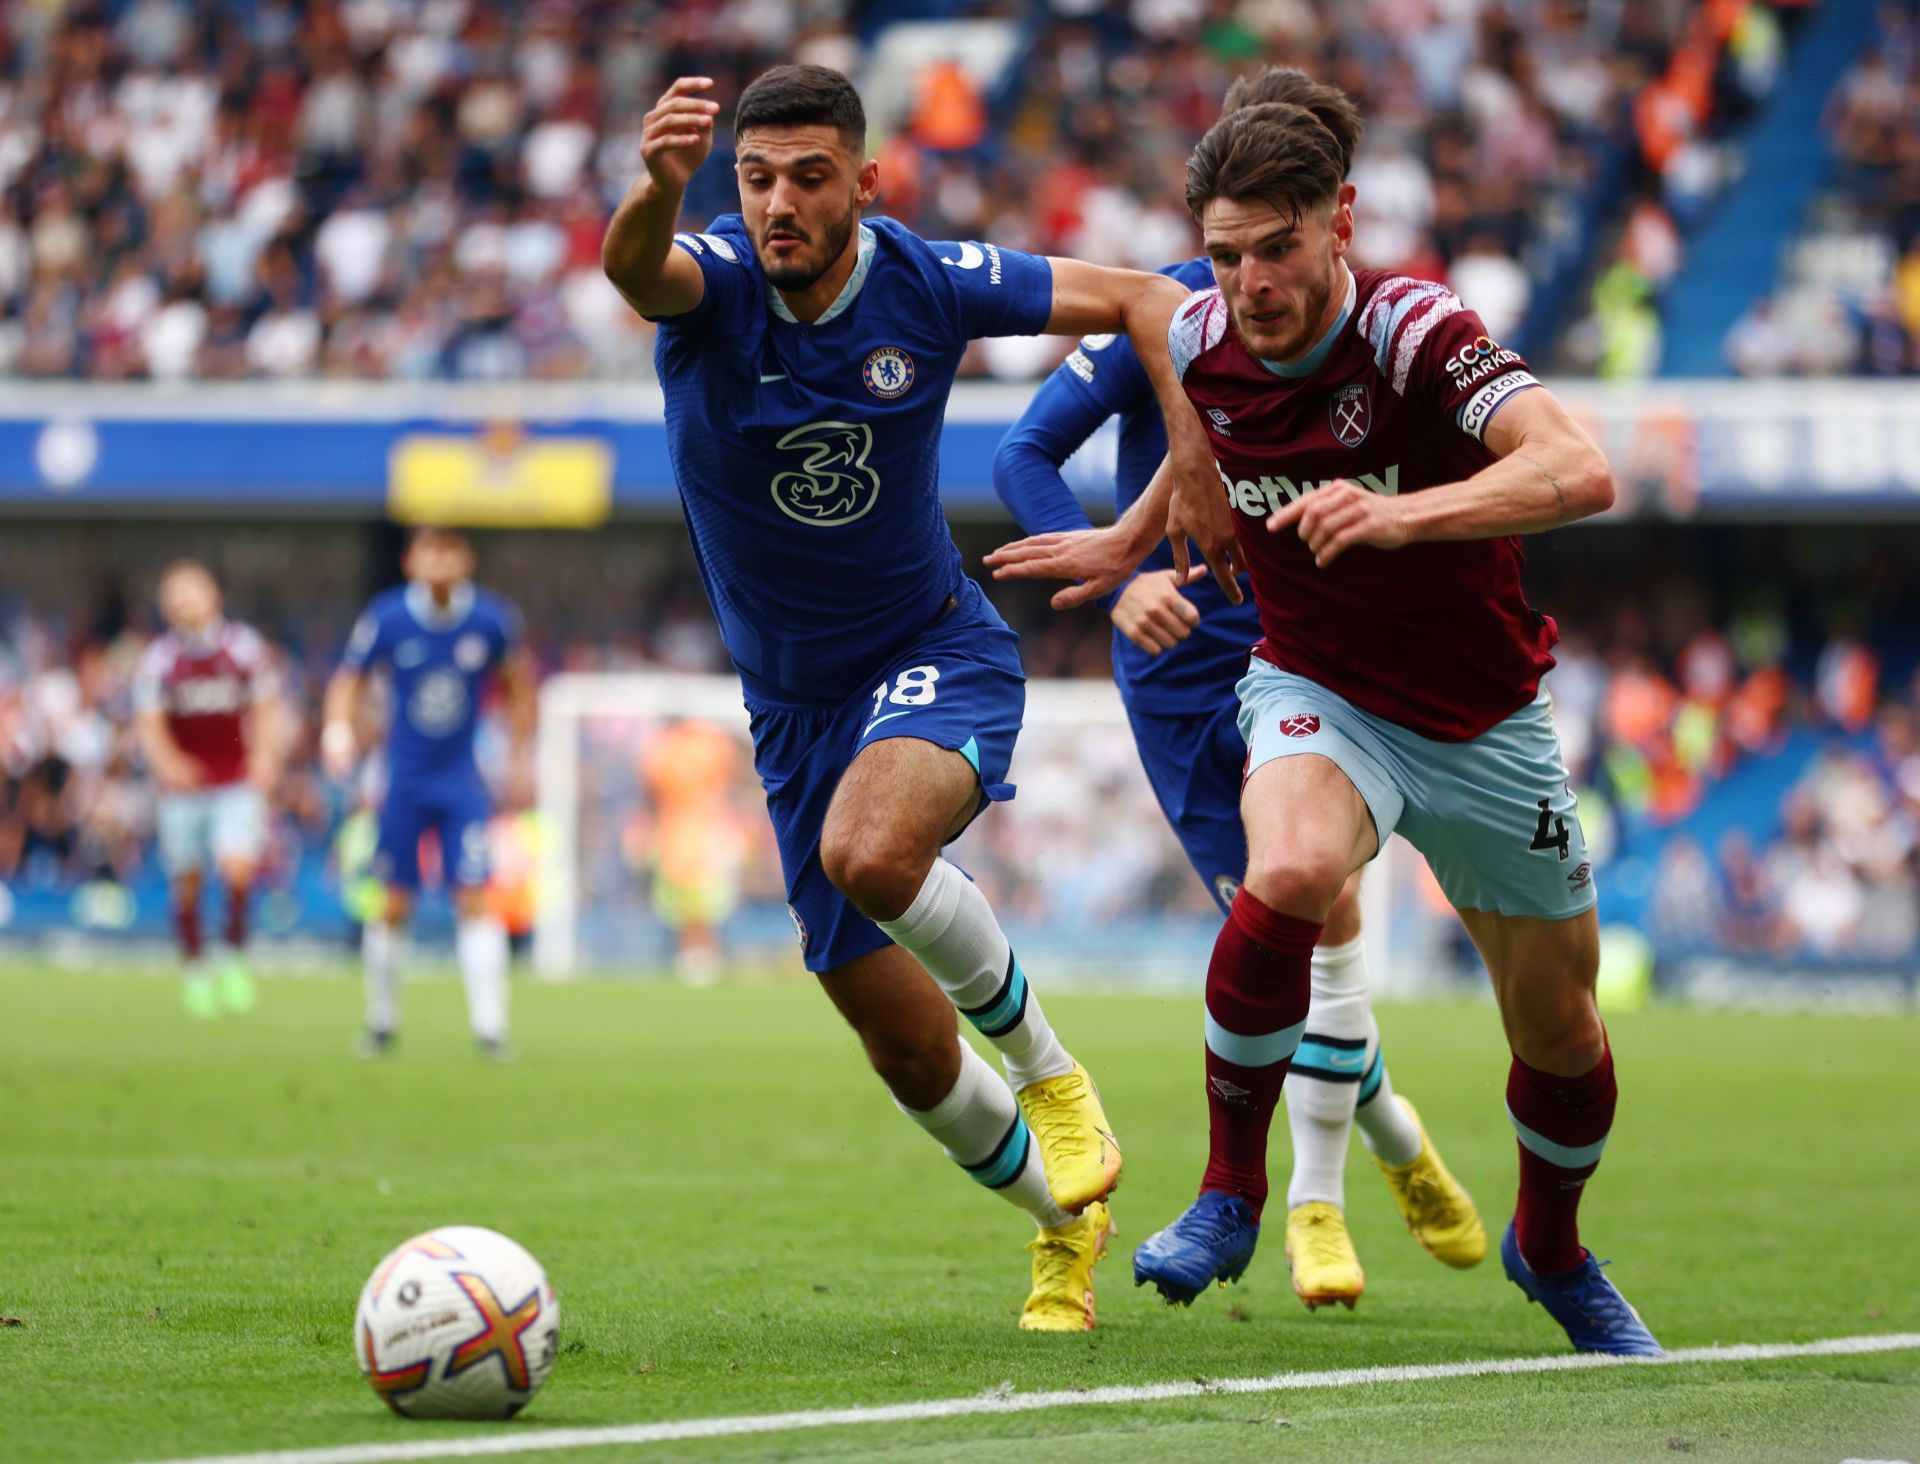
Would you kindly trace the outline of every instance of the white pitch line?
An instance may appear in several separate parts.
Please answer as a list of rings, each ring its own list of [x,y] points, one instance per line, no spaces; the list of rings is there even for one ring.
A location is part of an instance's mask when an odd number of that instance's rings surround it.
[[[1016,1414],[1043,1410],[1500,1375],[1858,1355],[1920,1349],[1920,1332],[1831,1338],[1802,1343],[1724,1345],[1675,1350],[1654,1358],[1577,1354],[1276,1374],[1268,1377],[1179,1382],[1028,1393],[989,1392],[978,1396],[892,1405],[692,1419],[633,1425],[521,1431],[506,1426],[498,1435],[406,1443],[353,1445],[175,1459],[163,1464],[375,1464],[569,1450],[968,1416]]]

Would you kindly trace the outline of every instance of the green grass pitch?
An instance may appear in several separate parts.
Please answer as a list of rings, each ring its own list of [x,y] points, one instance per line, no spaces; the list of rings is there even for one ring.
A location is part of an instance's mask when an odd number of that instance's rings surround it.
[[[1357,1311],[1308,1314],[1291,1295],[1277,1225],[1244,1284],[1175,1310],[1130,1287],[1130,1248],[1188,1201],[1205,1153],[1197,999],[1057,995],[1048,1002],[1057,1025],[1100,1080],[1128,1157],[1094,1335],[1024,1336],[1013,1325],[1026,1286],[1025,1219],[962,1177],[895,1113],[825,1001],[802,982],[692,990],[642,983],[517,988],[518,1062],[497,1068],[470,1053],[455,984],[417,983],[400,1054],[376,1065],[349,1056],[359,989],[347,979],[267,981],[256,1015],[195,1024],[180,1013],[173,983],[141,975],[69,975],[13,961],[0,970],[0,1316],[0,1457],[25,1461],[130,1460],[331,1444],[410,1443],[535,1430],[968,1396],[1009,1383],[1022,1391],[1563,1352],[1564,1337],[1487,1263],[1464,1275],[1435,1264],[1398,1228],[1385,1190],[1356,1142],[1348,1206],[1369,1286]],[[1586,1209],[1586,1236],[1669,1348],[1920,1330],[1920,1022],[1911,1017],[1778,1016],[1656,1010],[1612,1019],[1624,1103]],[[1920,1459],[1920,1352],[1411,1383],[842,1428],[542,1458],[1231,1459]],[[563,1352],[545,1393],[510,1425],[422,1425],[390,1417],[356,1375],[349,1336],[356,1293],[376,1258],[411,1232],[459,1221],[509,1232],[545,1262],[563,1303]],[[1382,1009],[1389,1063],[1497,1234],[1509,1214],[1515,1156],[1502,1102],[1506,1061],[1492,1009],[1466,1003]]]

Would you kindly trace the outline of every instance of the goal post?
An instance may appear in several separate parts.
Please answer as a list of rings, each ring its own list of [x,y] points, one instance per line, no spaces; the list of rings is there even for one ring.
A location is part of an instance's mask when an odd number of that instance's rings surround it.
[[[731,677],[652,672],[556,674],[541,687],[536,757],[543,846],[534,941],[535,970],[544,978],[665,972],[686,960],[690,926],[705,929],[727,965],[799,971],[800,961],[762,791],[754,773],[739,683]],[[947,852],[985,891],[1028,967],[1051,983],[1198,988],[1219,922],[1217,907],[1184,858],[1145,779],[1117,691],[1105,680],[1030,681],[1024,721],[1010,776],[1019,796],[977,820]],[[1379,990],[1421,989],[1448,967],[1446,926],[1419,890],[1425,863],[1395,839],[1369,872],[1364,894],[1370,967]]]

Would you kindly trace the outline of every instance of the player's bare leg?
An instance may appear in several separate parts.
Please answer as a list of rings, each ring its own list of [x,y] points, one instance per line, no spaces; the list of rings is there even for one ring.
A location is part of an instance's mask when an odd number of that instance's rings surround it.
[[[509,948],[505,929],[489,907],[485,885],[460,885],[455,892],[457,961],[466,994],[471,1032],[482,1054],[501,1061],[508,1057]]]
[[[172,917],[183,973],[182,1000],[188,1014],[208,1018],[218,1013],[218,995],[212,975],[204,966],[200,902],[203,878],[197,868],[176,874],[171,882]]]
[[[1027,1211],[1041,1229],[1033,1244],[1033,1284],[1020,1325],[1036,1330],[1083,1330],[1093,1325],[1093,1271],[1111,1228],[1103,1198],[1118,1176],[1119,1155],[1087,1074],[1061,1049],[983,896],[938,851],[970,819],[982,795],[974,768],[960,755],[919,739],[895,738],[872,744],[856,757],[837,790],[822,831],[822,864],[835,886],[897,942],[823,976],[823,983],[866,1044],[870,1061],[890,1086],[900,1107],[973,1177]],[[956,1033],[955,1006],[1001,1051],[1009,1076],[1004,1080]]]
[[[1214,1280],[1236,1280],[1251,1260],[1267,1195],[1266,1148],[1273,1111],[1309,1014],[1310,956],[1348,876],[1372,857],[1377,845],[1371,814],[1351,780],[1327,757],[1304,754],[1275,759],[1255,769],[1241,795],[1249,855],[1245,881],[1219,934],[1208,969],[1205,1000],[1206,1078],[1209,1113],[1209,1158],[1195,1206],[1141,1246],[1135,1256],[1136,1285],[1152,1281],[1167,1300],[1188,1302]]]
[[[1121,1158],[1090,1081],[1058,1041],[988,903],[971,881],[939,853],[946,841],[964,828],[983,798],[975,768],[962,755],[917,738],[899,737],[871,743],[853,760],[834,795],[823,828],[821,855],[826,874],[851,902],[919,960],[950,1000],[998,1050],[1041,1147],[1056,1202],[1071,1214],[1108,1195],[1119,1178]]]
[[[249,931],[250,898],[257,870],[250,859],[228,858],[220,862],[219,870],[226,897],[223,949],[217,976],[220,998],[229,1010],[239,1013],[251,1011],[257,1003],[255,985],[245,955]]]
[[[1657,1342],[1579,1242],[1577,1212],[1585,1182],[1597,1168],[1615,1113],[1617,1090],[1606,1032],[1595,1001],[1599,948],[1597,913],[1591,909],[1570,919],[1549,920],[1462,909],[1461,917],[1488,967],[1513,1057],[1507,1087],[1507,1108],[1518,1138],[1520,1181],[1515,1217],[1503,1240],[1502,1255],[1508,1276],[1566,1328],[1577,1349],[1646,1355],[1660,1352]]]

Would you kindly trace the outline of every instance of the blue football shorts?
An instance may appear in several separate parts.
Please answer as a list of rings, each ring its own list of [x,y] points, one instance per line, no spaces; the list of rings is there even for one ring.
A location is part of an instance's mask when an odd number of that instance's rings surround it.
[[[1188,860],[1226,915],[1242,881],[1248,851],[1239,803],[1247,752],[1239,727],[1240,704],[1233,688],[1226,688],[1216,704],[1180,714],[1149,713],[1127,707],[1136,747],[1156,798]]]
[[[828,808],[846,769],[865,747],[888,738],[913,737],[959,753],[973,765],[984,796],[979,807],[1012,798],[1015,789],[1006,779],[1025,708],[1025,681],[1017,653],[1017,637],[978,592],[964,586],[953,607],[910,644],[874,670],[868,685],[841,702],[803,706],[774,705],[748,695],[756,769],[764,787],[781,857],[787,896],[807,970],[828,971],[891,943],[878,926],[858,911],[826,877],[820,860],[820,842]]]
[[[394,775],[378,818],[378,835],[372,870],[374,877],[389,886],[418,891],[422,882],[419,852],[422,835],[431,828],[436,834],[446,883],[462,887],[484,886],[490,878],[488,827],[491,810],[489,794],[477,769],[470,776],[448,777],[419,785]]]

